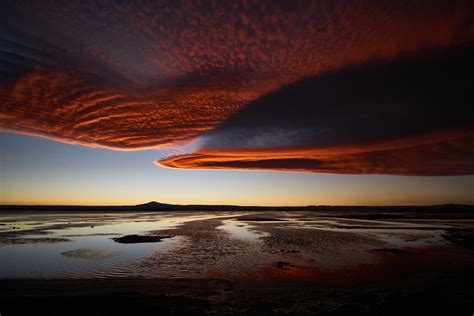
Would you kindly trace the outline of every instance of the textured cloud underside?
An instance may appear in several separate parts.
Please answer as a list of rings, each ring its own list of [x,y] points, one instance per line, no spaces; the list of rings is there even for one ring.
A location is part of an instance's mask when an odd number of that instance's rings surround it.
[[[265,96],[303,79],[341,71],[354,65],[365,65],[377,61],[393,62],[408,53],[422,59],[430,52],[471,44],[474,32],[472,14],[474,6],[471,1],[328,1],[300,2],[245,1],[213,2],[174,1],[154,3],[100,2],[7,2],[1,5],[2,27],[0,31],[0,130],[46,137],[64,142],[122,150],[153,148],[185,143],[207,133],[219,132],[220,126]],[[325,148],[354,148],[374,146],[370,153],[357,149],[352,154],[320,156],[321,144],[306,142],[308,123],[291,125],[283,134],[291,136],[287,144],[276,149],[275,144],[268,140],[280,126],[269,124],[266,133],[253,135],[253,143],[243,142],[239,131],[237,146],[228,155],[219,143],[215,149],[210,145],[194,154],[174,157],[161,161],[162,165],[180,168],[223,168],[289,170],[342,173],[457,174],[473,173],[472,166],[467,162],[470,125],[462,125],[463,134],[456,130],[456,137],[443,141],[435,137],[429,145],[411,141],[429,132],[433,135],[453,135],[453,126],[380,139],[359,139],[349,142],[324,143]],[[400,136],[413,146],[405,149],[379,149]],[[426,155],[440,157],[437,161],[421,165],[419,160]],[[265,160],[255,155],[255,146],[267,151]],[[311,139],[317,133],[309,126]],[[456,150],[447,151],[439,148],[447,146]]]

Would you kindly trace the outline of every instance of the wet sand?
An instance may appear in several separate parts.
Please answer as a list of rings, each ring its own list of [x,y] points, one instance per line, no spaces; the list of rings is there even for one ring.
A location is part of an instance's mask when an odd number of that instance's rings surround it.
[[[0,253],[5,259],[13,253],[17,256],[28,254],[32,247],[45,246],[52,254],[46,259],[58,265],[58,270],[20,272],[6,265],[8,260],[0,262],[0,313],[7,315],[27,314],[27,306],[35,306],[39,314],[71,314],[124,315],[148,313],[173,314],[319,314],[336,315],[357,314],[392,315],[426,313],[431,315],[470,314],[474,311],[473,296],[474,253],[472,247],[474,221],[471,215],[447,221],[445,213],[438,217],[414,214],[397,214],[396,218],[355,218],[341,213],[293,212],[165,212],[151,214],[142,212],[126,214],[15,214],[1,216]],[[134,235],[149,237],[134,239],[138,243],[120,244],[112,239]]]

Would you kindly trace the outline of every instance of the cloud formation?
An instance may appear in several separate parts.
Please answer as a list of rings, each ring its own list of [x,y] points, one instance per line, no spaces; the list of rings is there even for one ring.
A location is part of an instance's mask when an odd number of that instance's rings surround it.
[[[472,1],[329,1],[285,1],[163,1],[157,2],[97,1],[75,2],[44,1],[30,2],[6,1],[1,3],[0,58],[0,130],[46,137],[64,142],[122,150],[167,147],[188,142],[204,134],[209,139],[208,148],[194,154],[207,156],[209,150],[226,151],[230,148],[252,152],[256,149],[270,149],[277,160],[249,163],[236,161],[225,166],[229,168],[286,169],[319,171],[323,163],[304,156],[296,164],[294,155],[289,158],[279,156],[274,149],[277,144],[291,154],[294,148],[306,148],[312,151],[319,148],[372,142],[376,143],[431,132],[450,131],[458,123],[451,120],[448,127],[439,126],[432,116],[424,131],[408,124],[404,134],[388,127],[377,119],[381,108],[375,105],[368,94],[352,107],[327,100],[330,111],[317,122],[304,120],[305,112],[298,117],[290,113],[295,123],[289,125],[283,120],[271,122],[262,121],[265,129],[250,127],[253,116],[256,122],[272,113],[271,105],[267,114],[249,115],[247,129],[221,129],[263,99],[305,78],[329,78],[326,74],[351,72],[355,64],[363,67],[375,61],[395,62],[407,54],[413,54],[418,61],[431,52],[472,44],[474,34]],[[355,115],[353,108],[364,105],[366,100],[369,105],[356,121],[364,125],[364,133],[354,126],[355,136],[351,136],[351,129],[340,129],[341,124],[348,124],[346,118],[338,122],[336,111],[347,111],[348,116]],[[163,165],[187,168],[191,166],[183,163],[185,156],[162,161]],[[320,113],[324,104],[318,102],[315,113]],[[287,98],[289,107],[300,101]],[[400,101],[408,101],[411,106],[417,100],[408,98]],[[383,111],[395,111],[393,103]],[[224,166],[207,162],[209,168]],[[383,135],[371,139],[373,133]],[[331,167],[332,172],[343,170]],[[331,89],[338,89],[330,82]]]
[[[406,56],[397,61],[380,61],[365,65],[354,66],[306,79],[282,88],[255,101],[218,127],[203,136],[201,148],[195,153],[173,157],[160,161],[161,165],[178,168],[219,168],[308,171],[313,172],[358,174],[368,173],[414,175],[453,175],[474,173],[474,149],[472,145],[474,138],[473,110],[474,96],[472,89],[474,82],[471,75],[474,70],[473,51],[470,47],[459,48],[441,51],[421,61],[413,56]]]
[[[405,138],[379,143],[375,143],[337,147],[315,148],[278,148],[262,150],[203,150],[196,153],[176,156],[157,162],[158,164],[166,167],[188,169],[228,169],[291,171],[325,173],[352,174],[383,174],[433,176],[474,174],[473,151],[471,147],[474,139],[474,133],[461,132],[455,133],[425,135],[417,138]]]

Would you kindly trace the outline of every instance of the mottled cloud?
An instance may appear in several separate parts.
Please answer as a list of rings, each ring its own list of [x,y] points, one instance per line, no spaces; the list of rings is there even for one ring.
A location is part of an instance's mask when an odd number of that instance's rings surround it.
[[[272,148],[279,144],[290,150],[295,147],[339,146],[340,142],[367,142],[365,138],[335,137],[334,119],[316,127],[304,121],[301,125],[267,124],[265,129],[241,131],[221,130],[220,126],[269,95],[305,78],[315,78],[380,61],[396,62],[406,54],[414,54],[416,60],[422,60],[432,52],[471,44],[474,34],[472,1],[328,1],[160,1],[156,2],[128,1],[34,1],[30,2],[6,1],[1,3],[0,56],[0,130],[34,135],[71,143],[122,150],[157,148],[180,146],[203,135],[220,148],[224,141],[241,149]],[[373,133],[383,133],[385,127],[369,111],[365,123],[371,123]],[[387,139],[440,130],[434,122],[432,128],[422,131],[406,129],[407,135],[387,135]],[[258,163],[265,168],[278,169],[274,161]],[[277,166],[286,164],[296,168],[295,162],[282,159]],[[307,142],[317,137],[320,143]],[[174,167],[190,167],[175,163]],[[164,165],[173,165],[168,161],[162,161]]]

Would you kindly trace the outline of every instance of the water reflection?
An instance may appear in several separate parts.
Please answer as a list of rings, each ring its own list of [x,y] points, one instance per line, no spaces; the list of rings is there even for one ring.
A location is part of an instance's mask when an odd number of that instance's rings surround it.
[[[244,241],[257,242],[261,242],[260,238],[264,236],[268,236],[269,234],[265,232],[259,231],[253,226],[246,223],[242,221],[236,221],[234,218],[229,220],[223,220],[223,225],[217,227],[217,229],[220,229],[228,233],[232,236],[236,238],[240,239]]]
[[[127,223],[89,227],[77,227],[46,231],[49,237],[67,238],[69,241],[50,243],[39,243],[11,244],[0,247],[1,266],[0,277],[5,278],[26,278],[30,277],[41,278],[56,278],[71,277],[76,278],[105,277],[111,274],[116,274],[116,270],[122,265],[130,261],[149,255],[154,252],[163,250],[177,242],[176,238],[168,239],[158,243],[149,243],[128,245],[116,243],[111,239],[112,235],[135,233],[144,233],[149,230],[170,227],[170,222],[159,222],[133,223]],[[33,239],[39,235],[29,234],[24,236],[25,240]]]

